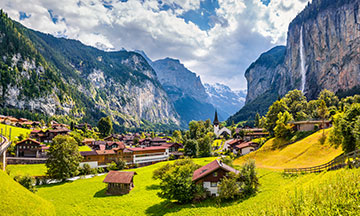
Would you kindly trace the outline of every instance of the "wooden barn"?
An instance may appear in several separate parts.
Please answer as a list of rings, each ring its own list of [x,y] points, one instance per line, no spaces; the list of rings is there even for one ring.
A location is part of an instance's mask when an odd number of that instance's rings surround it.
[[[136,174],[136,172],[126,172],[114,171],[110,171],[105,178],[103,182],[108,184],[106,194],[109,195],[120,195],[129,193],[134,187],[133,179]]]

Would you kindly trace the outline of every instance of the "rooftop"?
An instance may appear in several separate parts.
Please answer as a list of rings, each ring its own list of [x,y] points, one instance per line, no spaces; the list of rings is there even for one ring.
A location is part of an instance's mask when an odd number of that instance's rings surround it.
[[[105,183],[114,183],[127,184],[131,183],[134,175],[136,175],[136,172],[126,172],[114,171],[110,171],[107,175],[103,181]]]
[[[220,161],[216,160],[214,160],[214,161],[194,171],[192,181],[195,181],[200,179],[215,171],[220,168],[224,170],[229,172],[233,172],[237,174],[239,173],[239,171],[227,165]]]

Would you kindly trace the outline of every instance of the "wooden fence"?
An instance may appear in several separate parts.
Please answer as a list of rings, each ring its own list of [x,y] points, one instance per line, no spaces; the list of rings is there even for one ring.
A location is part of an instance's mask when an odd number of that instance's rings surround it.
[[[345,154],[343,154],[337,157],[331,161],[327,163],[320,165],[311,167],[301,168],[296,168],[284,169],[284,173],[288,174],[309,173],[317,173],[325,171],[334,170],[342,168],[346,166],[353,167],[359,167],[360,165],[360,150],[355,150],[355,151]]]

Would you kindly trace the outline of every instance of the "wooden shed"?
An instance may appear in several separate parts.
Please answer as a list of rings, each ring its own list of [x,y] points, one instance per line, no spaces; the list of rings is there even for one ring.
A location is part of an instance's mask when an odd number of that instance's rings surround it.
[[[106,194],[109,195],[120,195],[129,193],[134,187],[133,180],[134,175],[136,175],[136,172],[126,172],[114,171],[110,171],[106,177],[105,178],[103,182],[108,184]]]

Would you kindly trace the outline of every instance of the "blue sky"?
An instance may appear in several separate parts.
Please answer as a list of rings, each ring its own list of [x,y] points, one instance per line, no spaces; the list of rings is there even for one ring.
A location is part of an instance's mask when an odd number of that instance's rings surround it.
[[[76,39],[86,44],[105,50],[143,50],[153,60],[168,57],[179,59],[187,68],[200,75],[203,83],[214,83],[219,82],[227,85],[234,89],[246,89],[246,83],[244,73],[247,67],[263,52],[278,44],[286,44],[286,34],[289,22],[304,8],[309,0],[61,0],[1,0],[0,8],[4,9],[11,18],[30,28],[61,37]]]

